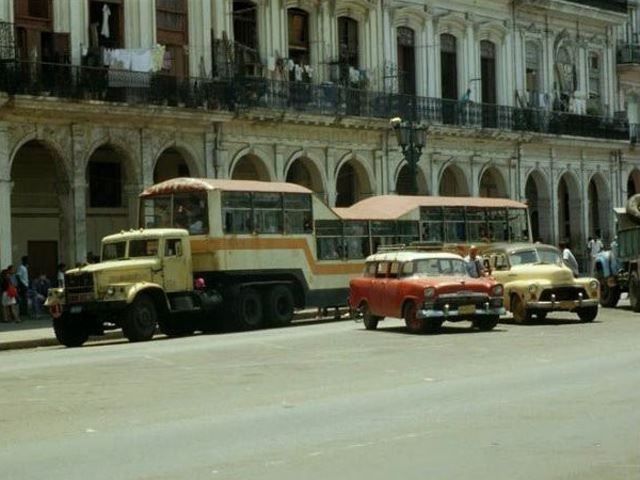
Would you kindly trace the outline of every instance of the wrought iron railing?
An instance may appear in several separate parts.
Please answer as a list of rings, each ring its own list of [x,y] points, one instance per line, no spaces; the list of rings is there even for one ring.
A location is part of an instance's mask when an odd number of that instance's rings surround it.
[[[623,44],[618,47],[617,58],[617,64],[640,64],[640,44]]]
[[[170,106],[236,112],[264,109],[271,112],[296,113],[388,119],[396,116],[429,125],[445,125],[477,129],[498,129],[508,131],[625,140],[637,138],[638,128],[622,118],[583,115],[533,108],[523,108],[353,89],[329,83],[321,84],[269,80],[262,78],[239,77],[234,79],[218,80],[203,78],[178,78],[161,74],[111,70],[102,68],[55,64],[0,61],[0,90],[11,94],[60,97],[81,100],[96,100],[132,104]]]

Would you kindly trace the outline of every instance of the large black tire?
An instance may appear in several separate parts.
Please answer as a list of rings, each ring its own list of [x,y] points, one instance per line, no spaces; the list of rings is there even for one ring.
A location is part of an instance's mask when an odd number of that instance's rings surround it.
[[[294,297],[290,287],[286,285],[276,285],[268,290],[264,297],[264,316],[270,326],[285,326],[290,324],[293,318],[295,306]]]
[[[157,315],[155,305],[152,299],[148,295],[140,294],[135,299],[128,307],[125,313],[125,318],[122,327],[124,335],[130,342],[138,342],[151,340],[157,328]]]
[[[620,287],[617,285],[613,286],[609,286],[606,279],[602,278],[603,279],[599,279],[600,285],[600,304],[604,307],[611,308],[615,308],[619,301],[621,294]]]
[[[513,316],[515,322],[521,324],[525,324],[531,321],[532,316],[532,312],[526,309],[526,307],[520,296],[516,294],[512,294],[511,299],[511,309]]]
[[[53,319],[53,325],[55,336],[59,342],[67,347],[78,347],[83,345],[87,340],[89,336],[89,332],[82,316],[75,317],[71,317],[67,314],[63,314],[62,316]]]
[[[490,316],[476,317],[472,322],[473,327],[481,331],[489,331],[494,329],[497,325],[499,321],[499,315],[494,315]]]
[[[539,311],[534,315],[536,315],[536,319],[541,322],[546,320],[548,311]]]
[[[365,302],[361,305],[360,310],[362,314],[363,322],[366,330],[376,330],[379,322],[383,318],[372,314],[369,305]]]
[[[592,322],[596,317],[598,313],[598,306],[592,307],[585,307],[577,309],[577,313],[579,317],[582,322]]]
[[[628,199],[626,205],[626,213],[632,217],[637,221],[640,222],[640,194],[635,194]]]
[[[258,292],[252,288],[245,288],[240,290],[234,301],[232,314],[235,326],[243,330],[251,330],[263,327],[263,316],[262,299]]]
[[[631,308],[635,312],[640,312],[640,279],[637,272],[635,271],[631,273],[629,278],[628,295]]]

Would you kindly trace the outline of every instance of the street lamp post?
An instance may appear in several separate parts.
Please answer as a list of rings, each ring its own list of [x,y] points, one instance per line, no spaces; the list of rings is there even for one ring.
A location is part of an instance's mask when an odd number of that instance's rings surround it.
[[[402,118],[397,117],[390,120],[390,124],[395,131],[398,143],[402,150],[403,156],[409,167],[410,177],[411,181],[409,195],[418,195],[417,167],[422,151],[426,144],[426,128],[418,126],[413,122],[402,121]]]

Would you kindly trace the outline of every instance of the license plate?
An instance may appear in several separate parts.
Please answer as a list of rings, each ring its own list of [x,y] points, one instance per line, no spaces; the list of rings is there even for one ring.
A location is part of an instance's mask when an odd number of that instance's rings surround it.
[[[463,305],[459,307],[459,314],[462,315],[466,315],[475,313],[476,309],[475,305]]]
[[[572,301],[563,301],[559,302],[560,309],[572,309],[574,306],[574,302]]]
[[[70,309],[70,313],[73,314],[77,314],[82,312],[82,306],[78,305],[74,306],[73,305]]]

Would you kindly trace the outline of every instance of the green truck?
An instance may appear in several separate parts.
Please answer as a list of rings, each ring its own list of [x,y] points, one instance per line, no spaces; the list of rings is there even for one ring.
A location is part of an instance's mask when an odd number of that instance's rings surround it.
[[[624,208],[613,208],[617,218],[616,237],[612,243],[610,250],[602,252],[595,259],[595,276],[599,280],[601,289],[600,300],[601,305],[605,307],[616,307],[622,293],[627,292],[632,310],[640,313],[640,193],[629,198]]]

